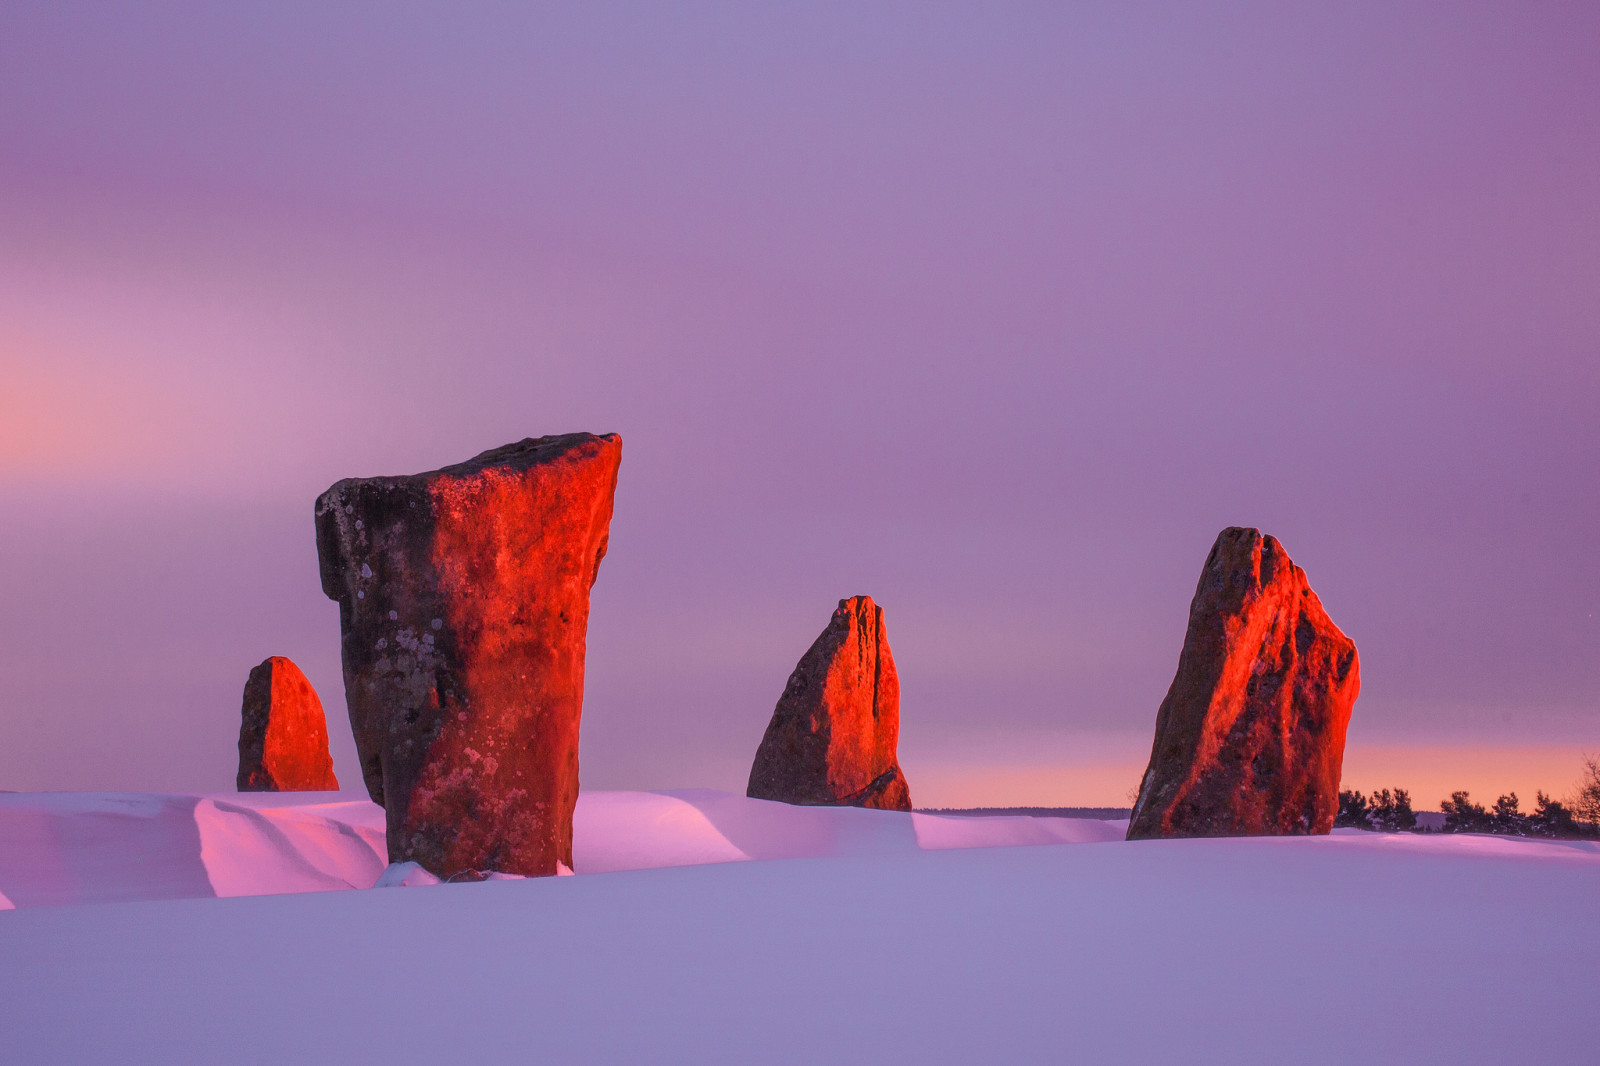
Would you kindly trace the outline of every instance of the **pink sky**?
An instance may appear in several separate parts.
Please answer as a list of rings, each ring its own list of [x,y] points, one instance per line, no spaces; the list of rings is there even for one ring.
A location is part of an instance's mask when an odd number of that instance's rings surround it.
[[[857,6],[530,9],[160,5],[0,10],[0,630],[0,788],[226,788],[247,669],[272,653],[294,657],[323,694],[341,778],[357,785],[337,664],[337,608],[317,588],[310,504],[336,478],[428,469],[529,434],[620,431],[626,444],[611,547],[594,594],[583,754],[586,787],[740,786],[785,677],[842,596],[866,592],[883,604],[904,687],[902,754],[917,802],[1119,803],[1147,753],[1154,712],[1173,674],[1194,579],[1218,528],[1253,524],[1281,538],[1363,658],[1349,775],[1414,788],[1567,789],[1600,724],[1600,10],[1584,5]]]

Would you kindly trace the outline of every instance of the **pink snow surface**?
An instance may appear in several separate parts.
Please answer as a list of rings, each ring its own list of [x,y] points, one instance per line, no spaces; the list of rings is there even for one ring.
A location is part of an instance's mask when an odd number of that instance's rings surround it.
[[[339,793],[233,793],[210,795],[87,793],[0,794],[0,890],[15,907],[369,888],[386,866],[383,810]]]
[[[274,894],[373,887],[387,864],[383,810],[342,793],[243,793],[182,795],[42,793],[0,795],[0,908],[101,902]],[[1125,823],[1075,819],[967,818],[832,808],[801,808],[702,789],[675,793],[583,792],[575,815],[575,867],[580,874],[721,862],[1121,839]]]
[[[1592,1063],[1600,1060],[1591,1006],[1599,948],[1600,848],[1596,844],[1345,832],[1323,837],[1119,842],[1120,824],[1034,819],[962,819],[868,811],[784,807],[717,793],[587,793],[579,806],[576,859],[581,875],[348,893],[305,890],[376,881],[383,870],[377,809],[334,796],[0,796],[0,885],[22,908],[0,916],[0,1061],[173,1063],[177,1062],[786,1063]],[[233,899],[181,898],[244,890],[281,893]],[[38,907],[137,894],[147,901]]]
[[[1593,919],[1600,859],[1593,847],[1519,841],[1336,835],[1330,838],[1226,839],[930,851],[893,845],[884,852],[405,889],[33,908],[0,915],[0,1002],[7,1062],[188,1062],[759,1063],[1240,1063],[1593,1063],[1597,1056],[1591,1004],[1600,931]]]

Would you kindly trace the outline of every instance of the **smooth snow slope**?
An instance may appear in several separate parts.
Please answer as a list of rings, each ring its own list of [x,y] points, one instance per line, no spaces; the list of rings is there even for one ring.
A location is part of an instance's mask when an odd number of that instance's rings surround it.
[[[0,890],[16,907],[364,888],[372,885],[387,863],[383,811],[375,805],[336,793],[176,795],[100,793],[0,794]]]
[[[966,848],[1099,842],[1124,838],[1127,822],[1090,819],[1014,817],[975,818],[843,808],[794,806],[710,790],[686,790],[669,792],[601,792],[581,794],[574,818],[574,867],[580,874],[732,861],[872,855]]]
[[[709,865],[600,875],[402,889],[42,908],[0,914],[0,994],[9,1062],[586,1063],[1594,1063],[1600,1055],[1591,1011],[1600,933],[1595,919],[1600,857],[1595,847],[1474,838],[1423,838],[1352,834],[1327,838],[1190,840],[887,854]]]
[[[44,793],[0,795],[0,907],[286,893],[371,887],[387,864],[383,810],[339,793],[269,793],[182,795]],[[801,808],[704,789],[672,793],[592,792],[580,795],[574,823],[574,867],[584,873],[734,861],[1107,840],[1122,837],[1126,824],[1074,819],[995,818],[971,819],[835,808]]]

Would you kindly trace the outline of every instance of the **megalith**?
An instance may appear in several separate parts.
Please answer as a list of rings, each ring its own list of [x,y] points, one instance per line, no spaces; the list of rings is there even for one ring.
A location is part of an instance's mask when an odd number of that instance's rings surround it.
[[[323,708],[311,683],[290,659],[274,655],[252,669],[245,685],[242,704],[237,783],[238,791],[337,791],[339,786],[333,769]]]
[[[790,677],[758,749],[749,778],[747,796],[804,805],[856,806],[890,810],[911,810],[908,785],[898,762],[899,682],[887,639],[882,610],[870,597],[860,596],[841,600],[827,627],[803,656]]]
[[[373,799],[386,808],[389,860],[416,862],[443,879],[468,870],[547,876],[572,865],[572,817],[578,791],[578,749],[590,591],[605,553],[621,452],[620,436],[581,433],[522,440],[437,471],[408,476],[346,479],[335,484],[316,501],[315,518],[323,590],[339,602],[346,697],[365,785]]]
[[[1347,725],[1360,688],[1357,648],[1331,621],[1301,570],[1276,539],[1251,528],[1230,527],[1220,533],[1205,563],[1192,604],[1177,673],[1158,712],[1151,756],[1130,820],[1128,839],[1210,836],[1328,834],[1334,823]]]

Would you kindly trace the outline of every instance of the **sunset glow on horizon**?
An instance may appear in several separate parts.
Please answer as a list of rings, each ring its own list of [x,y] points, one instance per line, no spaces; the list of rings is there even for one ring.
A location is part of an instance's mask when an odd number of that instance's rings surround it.
[[[1576,748],[1496,746],[1351,746],[1346,749],[1341,787],[1370,794],[1378,789],[1406,788],[1417,811],[1435,811],[1454,791],[1467,790],[1475,801],[1490,805],[1501,795],[1516,794],[1524,811],[1532,810],[1538,791],[1564,802],[1577,788],[1587,753]],[[1149,757],[1149,738],[1128,737],[1124,746],[1134,754],[1115,761],[1091,754],[1077,760],[1052,762],[1022,760],[991,764],[903,756],[908,776],[917,780],[919,806],[941,808],[1000,807],[1128,807]],[[1090,738],[1092,750],[1105,751],[1107,738]]]
[[[177,2],[159,18],[116,6],[91,19],[42,4],[0,13],[0,692],[0,790],[226,788],[246,673],[270,654],[292,657],[321,694],[340,781],[361,782],[344,714],[337,609],[319,591],[311,503],[339,478],[428,471],[529,435],[616,431],[627,441],[605,567],[592,594],[581,748],[585,788],[742,787],[784,679],[841,597],[866,594],[881,605],[903,685],[901,753],[918,806],[1127,805],[1177,660],[1196,579],[1218,529],[1245,524],[1279,537],[1361,657],[1345,787],[1407,787],[1421,810],[1453,791],[1565,794],[1600,736],[1600,64],[1600,9],[1585,6],[1017,8],[1003,19],[952,6],[614,7],[363,15],[304,3],[222,9]]]
[[[0,14],[0,1046],[19,1062],[330,1062],[399,1057],[578,1064],[828,1062],[1491,1066],[1592,1061],[1600,838],[1600,2],[1187,0],[454,3],[329,0],[8,0]]]

